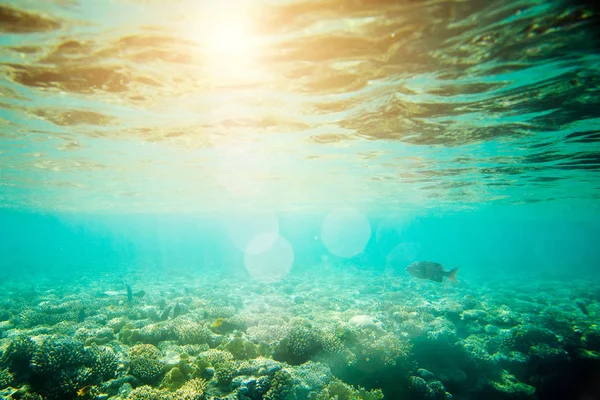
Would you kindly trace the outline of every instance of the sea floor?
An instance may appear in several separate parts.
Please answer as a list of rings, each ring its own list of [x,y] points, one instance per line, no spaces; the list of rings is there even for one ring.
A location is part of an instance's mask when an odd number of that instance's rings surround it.
[[[284,281],[268,284],[254,282],[247,276],[210,273],[185,276],[176,273],[45,277],[5,280],[0,285],[0,399],[240,399],[244,400],[311,399],[580,399],[587,392],[592,397],[600,363],[600,290],[592,280],[521,276],[490,280],[459,276],[458,284],[430,282],[400,275],[349,268],[318,267],[288,275]]]

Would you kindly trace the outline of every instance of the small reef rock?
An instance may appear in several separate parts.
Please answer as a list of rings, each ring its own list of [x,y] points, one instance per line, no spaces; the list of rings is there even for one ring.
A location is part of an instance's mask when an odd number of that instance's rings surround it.
[[[379,334],[385,334],[385,331],[383,327],[383,323],[377,319],[367,315],[358,315],[351,318],[348,322],[349,325],[360,330],[365,330],[373,332]]]

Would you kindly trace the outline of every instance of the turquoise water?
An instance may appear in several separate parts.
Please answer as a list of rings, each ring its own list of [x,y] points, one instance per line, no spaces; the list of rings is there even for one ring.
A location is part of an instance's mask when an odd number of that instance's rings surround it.
[[[1,1],[0,7],[0,399],[237,399],[241,400],[512,399],[599,399],[600,349],[600,200],[599,10],[589,1],[256,1],[60,0],[44,1]],[[416,261],[430,261],[428,270],[409,273],[406,268]],[[456,283],[447,277],[457,267]]]

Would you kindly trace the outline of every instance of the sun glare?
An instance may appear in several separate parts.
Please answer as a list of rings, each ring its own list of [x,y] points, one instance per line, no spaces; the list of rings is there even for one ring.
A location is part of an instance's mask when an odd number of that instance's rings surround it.
[[[215,21],[209,28],[206,39],[206,48],[208,55],[225,61],[228,59],[239,58],[249,58],[254,50],[255,44],[249,28],[249,20],[240,16],[229,16],[228,18],[224,18]]]
[[[213,1],[203,7],[200,13],[201,17],[196,22],[190,33],[195,41],[201,44],[201,50],[211,74],[216,78],[224,78],[240,80],[249,79],[256,73],[256,66],[260,45],[258,36],[254,32],[253,25],[257,22],[252,19],[251,4],[241,1]]]

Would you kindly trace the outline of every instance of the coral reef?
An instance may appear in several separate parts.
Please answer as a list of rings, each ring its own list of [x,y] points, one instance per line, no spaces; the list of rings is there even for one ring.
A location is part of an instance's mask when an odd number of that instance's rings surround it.
[[[128,299],[121,282],[115,281],[116,290],[69,293],[67,289],[37,289],[34,296],[24,286],[23,302],[0,298],[7,309],[2,315],[0,346],[0,396],[17,399],[100,399],[105,400],[148,399],[327,400],[378,400],[384,398],[409,398],[417,400],[474,399],[484,397],[492,399],[530,399],[543,390],[573,363],[600,360],[600,328],[595,322],[600,315],[600,298],[591,297],[585,286],[574,285],[551,303],[534,284],[525,293],[502,281],[491,289],[484,286],[455,286],[442,290],[425,282],[407,282],[404,277],[384,278],[365,272],[341,273],[336,287],[294,276],[281,286],[227,281],[193,288],[191,284],[165,286],[164,282],[144,287],[144,295]]]

